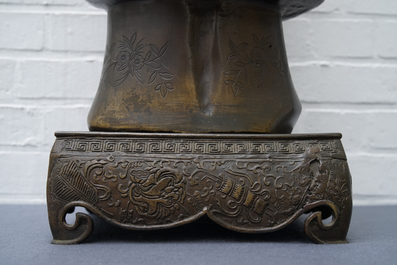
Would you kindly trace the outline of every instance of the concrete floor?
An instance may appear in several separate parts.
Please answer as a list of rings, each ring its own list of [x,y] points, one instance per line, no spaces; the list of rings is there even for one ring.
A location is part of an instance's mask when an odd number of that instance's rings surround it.
[[[277,232],[266,234],[243,234],[227,230],[213,223],[209,219],[205,218],[188,225],[166,230],[154,231],[130,231],[111,226],[95,218],[95,226],[93,234],[82,244],[66,246],[50,244],[52,237],[48,224],[46,209],[46,205],[0,205],[1,212],[0,219],[0,264],[134,264],[148,264],[152,265],[161,264],[237,264],[241,265],[250,264],[380,264],[397,264],[397,229],[395,224],[397,219],[397,206],[386,206],[354,207],[351,226],[348,236],[349,244],[333,245],[316,245],[306,238],[303,231],[303,219],[299,219],[291,225]]]

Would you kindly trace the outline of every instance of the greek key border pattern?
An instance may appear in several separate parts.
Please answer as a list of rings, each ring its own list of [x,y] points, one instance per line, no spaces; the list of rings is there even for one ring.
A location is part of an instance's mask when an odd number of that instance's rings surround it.
[[[193,140],[180,140],[176,141],[168,140],[130,140],[126,139],[122,140],[89,140],[73,139],[71,140],[64,140],[64,145],[61,151],[78,152],[117,152],[141,154],[231,154],[270,154],[274,153],[287,154],[301,154],[305,152],[307,148],[315,146],[319,147],[321,151],[332,153],[338,153],[342,151],[337,148],[334,140],[324,141],[234,141],[215,141]]]

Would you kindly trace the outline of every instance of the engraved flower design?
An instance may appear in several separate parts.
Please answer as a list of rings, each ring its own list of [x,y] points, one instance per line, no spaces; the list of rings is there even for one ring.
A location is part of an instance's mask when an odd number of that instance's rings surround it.
[[[145,84],[150,85],[157,81],[158,83],[154,85],[154,90],[160,93],[163,98],[165,98],[169,91],[173,91],[174,87],[173,83],[169,81],[175,78],[173,74],[169,72],[169,65],[165,57],[166,52],[168,48],[168,42],[163,45],[160,49],[156,46],[152,44],[146,45],[142,43],[143,39],[137,41],[137,33],[135,33],[129,38],[122,36],[123,40],[119,42],[119,47],[114,43],[109,47],[107,47],[106,58],[105,56],[103,79],[112,68],[113,72],[110,78],[114,79],[110,83],[116,87],[122,85],[128,78],[137,80],[141,85]],[[140,71],[146,67],[146,71]]]
[[[233,64],[237,69],[224,72],[223,74],[232,77],[223,82],[227,85],[231,86],[233,94],[237,95],[240,90],[245,88],[250,85],[259,85],[266,79],[277,87],[281,84],[281,77],[287,77],[284,69],[285,67],[282,61],[281,62],[279,51],[274,46],[274,35],[260,40],[253,34],[253,38],[256,45],[249,53],[245,52],[249,44],[244,42],[237,46],[233,41],[229,40],[229,46],[232,52],[229,55],[227,61],[235,61]]]
[[[257,61],[263,60],[264,58],[264,49],[257,47],[255,47],[251,52],[251,56],[252,60]]]
[[[135,69],[139,70],[143,67],[144,63],[143,65],[144,60],[142,59],[144,59],[141,55],[137,55],[135,56],[130,60],[130,64],[133,65]]]
[[[144,65],[144,59],[141,55],[137,54],[138,55],[133,56],[129,62],[130,73],[132,73],[141,70]]]
[[[116,61],[117,61],[117,65],[121,66],[127,63],[128,63],[130,55],[129,53],[125,51],[121,51],[117,56]]]

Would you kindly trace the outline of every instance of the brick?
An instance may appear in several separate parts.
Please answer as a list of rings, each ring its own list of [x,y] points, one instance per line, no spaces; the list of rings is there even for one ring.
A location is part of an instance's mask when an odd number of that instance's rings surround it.
[[[343,7],[344,4],[346,0],[330,0],[326,1],[318,7],[312,10],[311,12],[318,13],[329,13],[337,11],[340,11]]]
[[[79,14],[67,14],[62,13],[58,14],[51,14],[48,18],[48,25],[49,31],[46,40],[46,47],[51,50],[62,51],[79,51],[100,52],[104,52],[106,45],[106,35],[107,27],[106,14],[89,14],[85,15]]]
[[[49,151],[55,139],[54,134],[55,131],[88,131],[87,120],[87,116],[91,105],[64,105],[59,107],[48,106],[40,108],[31,108],[19,106],[6,106],[0,107],[0,135],[3,135],[0,139],[0,146],[16,146],[41,148],[44,146]]]
[[[308,64],[291,64],[291,73],[296,90],[301,100],[307,102],[363,103],[378,103],[382,104],[387,103],[395,103],[397,100],[397,91],[396,87],[397,81],[397,66],[393,65],[361,64],[341,64],[331,65],[328,63],[310,63]]]
[[[95,95],[99,82],[102,66],[102,62],[95,60],[79,60],[67,61],[27,60],[20,62],[20,68],[21,78],[16,86],[15,93],[19,98],[87,98],[92,99]]]
[[[387,21],[389,22],[380,22],[378,23],[375,37],[376,41],[376,51],[379,56],[383,58],[393,59],[397,59],[397,22],[393,21],[394,22]]]
[[[395,178],[395,166],[397,163],[397,155],[386,155],[382,154],[378,155],[366,154],[348,155],[348,160],[353,182],[353,190],[354,194],[358,194],[370,196],[379,196],[396,195],[395,187],[397,186],[397,178]]]
[[[312,20],[313,34],[313,49],[319,57],[329,56],[334,57],[349,57],[368,58],[373,56],[374,40],[373,36],[374,32],[374,24],[368,20],[348,20],[335,19],[331,20]]]
[[[82,1],[80,0],[0,0],[0,4],[9,4],[28,5],[55,5],[66,6],[81,5]]]
[[[397,149],[397,142],[396,138],[397,132],[397,110],[388,110],[380,112],[372,113],[368,113],[368,118],[370,123],[367,125],[371,128],[368,137],[368,142],[370,146],[374,149],[380,149],[391,150],[395,152]]]
[[[311,30],[311,25],[308,20],[294,19],[283,23],[284,35],[287,53],[288,57],[308,57],[312,55],[311,50],[311,42],[310,44],[311,36],[310,32]]]
[[[87,118],[90,107],[89,105],[79,105],[75,106],[71,106],[64,106],[56,108],[50,108],[44,109],[42,114],[43,128],[42,134],[43,136],[42,144],[47,147],[51,147],[55,141],[54,132],[57,131],[88,131]]]
[[[351,111],[347,112],[343,112],[338,109],[317,109],[309,108],[303,104],[303,111],[294,129],[294,133],[332,133],[337,132],[343,134],[342,140],[346,153],[355,152],[365,149],[368,147],[367,141],[368,137],[367,131],[369,122],[367,117],[361,113]]]
[[[0,49],[30,50],[42,50],[44,43],[44,18],[41,14],[18,13],[1,13],[0,18],[0,36],[2,36],[0,39]]]
[[[27,196],[31,199],[45,198],[47,173],[48,167],[49,154],[33,152],[35,153],[24,152],[10,153],[2,152],[0,155],[0,164],[1,172],[0,181],[3,185],[0,185],[0,197],[7,195],[14,195],[14,200],[9,199],[8,203],[12,202],[26,203],[26,201],[21,201],[19,196]],[[0,203],[2,202],[0,198]]]
[[[368,0],[346,0],[346,9],[349,13],[360,14],[368,14],[391,15],[396,15],[397,13],[397,2],[393,0],[378,0],[374,1]]]
[[[47,3],[53,5],[60,5],[64,6],[68,5],[72,6],[77,5],[81,5],[85,2],[78,0],[66,0],[68,1],[62,0],[46,0]]]
[[[397,125],[395,121],[397,120],[397,111],[393,110],[353,110],[349,109],[345,110],[335,109],[316,109],[305,107],[295,128],[294,133],[320,133],[339,132],[343,134],[342,142],[343,142],[347,153],[352,152],[368,151],[366,152],[389,150],[393,151],[397,150],[397,141],[395,141],[395,135],[397,135]]]
[[[41,130],[42,124],[42,116],[37,109],[29,109],[22,106],[0,106],[0,145],[22,145],[35,146],[39,145],[42,140]]]
[[[12,88],[14,84],[15,76],[15,61],[11,60],[0,60],[0,98],[3,99],[11,97]]]

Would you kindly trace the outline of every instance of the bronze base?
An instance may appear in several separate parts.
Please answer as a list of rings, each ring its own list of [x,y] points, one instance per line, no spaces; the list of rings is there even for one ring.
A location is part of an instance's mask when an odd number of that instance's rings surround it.
[[[66,224],[65,215],[74,211],[75,206],[81,206],[109,223],[128,229],[148,230],[168,228],[191,222],[206,214],[217,223],[232,230],[249,233],[272,232],[287,226],[304,213],[310,213],[305,222],[305,231],[308,237],[316,243],[347,243],[346,237],[349,227],[352,209],[351,178],[339,134],[285,135],[251,134],[101,133],[95,132],[58,132],[56,141],[51,152],[47,188],[47,198],[49,221],[55,244],[68,244],[79,243],[88,237],[93,229],[93,221],[89,215],[77,212],[75,224]],[[332,215],[332,221],[326,225],[322,221]]]

